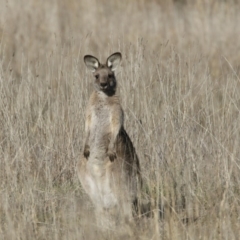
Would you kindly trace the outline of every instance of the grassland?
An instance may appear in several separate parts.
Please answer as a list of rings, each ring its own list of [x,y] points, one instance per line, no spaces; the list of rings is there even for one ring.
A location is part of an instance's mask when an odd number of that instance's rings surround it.
[[[146,1],[66,0],[54,1],[0,0],[0,220],[0,239],[8,240],[17,239],[141,239],[238,239],[240,235],[240,52],[240,24],[239,3],[235,1]],[[135,227],[127,229],[120,234],[110,230],[104,233],[97,227],[93,213],[93,206],[81,187],[77,178],[75,166],[82,151],[84,128],[84,113],[87,100],[92,90],[91,74],[86,70],[82,59],[85,54],[91,54],[103,60],[117,50],[123,54],[123,61],[117,75],[122,103],[125,113],[125,126],[137,150],[141,163],[144,185],[142,192],[142,200],[150,203],[150,217],[143,217]]]

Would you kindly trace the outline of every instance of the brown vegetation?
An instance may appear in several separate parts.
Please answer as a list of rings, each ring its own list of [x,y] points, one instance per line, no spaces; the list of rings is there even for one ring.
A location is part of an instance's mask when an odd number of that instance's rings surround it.
[[[239,126],[240,94],[239,64],[240,60],[240,24],[239,3],[235,1],[160,1],[146,1],[66,0],[54,1],[0,0],[0,220],[0,239],[97,239],[148,239],[237,239],[240,233],[240,150],[239,146],[240,138]],[[93,207],[79,184],[76,173],[76,164],[82,151],[84,131],[84,111],[92,89],[91,78],[85,67],[82,59],[85,54],[97,55],[102,61],[111,53],[117,51],[123,52],[122,66],[117,72],[117,76],[122,105],[125,112],[125,125],[138,153],[141,164],[144,183],[142,194],[143,202],[150,203],[150,218],[144,218],[139,222],[139,226],[131,227],[118,236],[113,230],[103,234],[96,226],[93,214]]]

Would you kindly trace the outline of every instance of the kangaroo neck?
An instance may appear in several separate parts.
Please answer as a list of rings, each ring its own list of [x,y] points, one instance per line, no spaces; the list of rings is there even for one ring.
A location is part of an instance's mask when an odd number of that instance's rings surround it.
[[[106,90],[108,91],[98,90],[96,91],[98,95],[102,98],[114,97],[112,96],[116,95],[116,90],[115,89],[113,90]]]

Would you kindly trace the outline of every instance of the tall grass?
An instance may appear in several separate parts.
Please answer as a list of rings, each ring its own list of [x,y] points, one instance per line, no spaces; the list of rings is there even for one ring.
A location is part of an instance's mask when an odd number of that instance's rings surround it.
[[[0,239],[185,239],[238,239],[240,232],[240,131],[239,127],[240,93],[240,76],[239,72],[240,46],[239,23],[240,17],[238,3],[233,1],[114,1],[84,1],[70,0],[52,1],[0,0],[0,185]],[[143,217],[135,227],[128,229],[120,236],[112,230],[104,234],[96,225],[92,204],[82,189],[76,175],[75,167],[82,150],[84,130],[84,114],[86,103],[92,90],[92,77],[85,68],[82,59],[85,54],[92,54],[103,60],[114,51],[121,51],[123,55],[122,65],[117,74],[119,85],[119,92],[125,112],[125,124],[140,158],[144,183],[141,196],[143,201],[150,204],[150,217]]]

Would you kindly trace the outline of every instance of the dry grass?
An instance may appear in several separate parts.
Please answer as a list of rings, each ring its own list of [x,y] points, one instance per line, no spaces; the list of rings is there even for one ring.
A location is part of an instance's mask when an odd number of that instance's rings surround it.
[[[237,239],[240,234],[240,88],[240,19],[238,3],[233,1],[167,1],[110,1],[86,1],[70,0],[52,1],[0,0],[0,190],[0,239],[182,239]],[[142,219],[137,226],[122,231],[120,235],[110,230],[104,234],[96,226],[91,203],[82,189],[76,175],[75,167],[81,153],[84,128],[84,110],[92,88],[90,75],[85,68],[82,60],[83,54],[91,54],[103,60],[114,51],[121,51],[123,55],[123,64],[118,72],[119,88],[125,113],[125,124],[139,154],[144,180],[143,199],[151,203],[151,217]],[[159,206],[166,211],[159,215]]]

